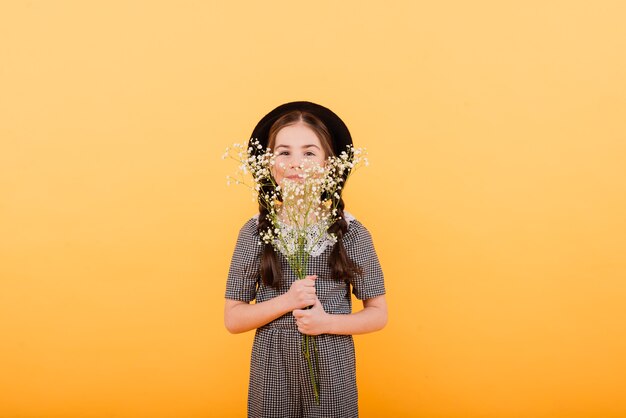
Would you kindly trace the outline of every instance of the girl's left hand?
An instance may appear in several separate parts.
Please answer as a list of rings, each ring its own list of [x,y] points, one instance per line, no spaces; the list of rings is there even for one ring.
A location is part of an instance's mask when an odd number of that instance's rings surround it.
[[[293,311],[299,333],[310,335],[318,335],[327,332],[330,315],[325,312],[317,296],[314,303],[310,309],[297,309]]]

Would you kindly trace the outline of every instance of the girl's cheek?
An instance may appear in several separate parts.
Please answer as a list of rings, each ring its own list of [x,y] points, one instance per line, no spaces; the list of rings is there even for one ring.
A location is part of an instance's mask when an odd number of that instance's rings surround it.
[[[280,185],[284,176],[284,172],[285,172],[284,168],[281,163],[277,162],[270,168],[270,171],[276,182]]]

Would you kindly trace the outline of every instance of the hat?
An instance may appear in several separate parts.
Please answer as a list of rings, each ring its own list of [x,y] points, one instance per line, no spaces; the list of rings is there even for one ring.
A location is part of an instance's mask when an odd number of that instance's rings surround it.
[[[333,112],[329,109],[321,105],[306,101],[296,101],[283,104],[274,109],[262,118],[255,127],[250,140],[250,145],[253,139],[257,139],[264,149],[268,147],[269,133],[270,129],[274,122],[286,113],[297,110],[310,113],[320,119],[328,129],[330,134],[334,153],[338,156],[342,151],[346,151],[348,146],[352,144],[352,140],[349,130],[343,121]]]
[[[297,110],[310,113],[320,119],[329,131],[331,138],[334,153],[338,156],[350,146],[353,144],[349,130],[343,121],[333,112],[329,109],[318,104],[306,101],[295,101],[280,105],[263,117],[255,127],[248,145],[252,146],[252,140],[258,140],[263,149],[258,151],[262,153],[267,149],[269,138],[269,132],[271,127],[275,121],[285,114]],[[267,191],[273,187],[270,182],[261,185],[262,192]],[[333,198],[326,191],[322,195],[322,200]],[[350,171],[349,169],[344,172],[343,177],[344,183]],[[337,191],[338,195],[342,195],[343,188]],[[252,147],[252,148],[256,154],[256,147]],[[261,203],[261,197],[259,194],[259,200]]]

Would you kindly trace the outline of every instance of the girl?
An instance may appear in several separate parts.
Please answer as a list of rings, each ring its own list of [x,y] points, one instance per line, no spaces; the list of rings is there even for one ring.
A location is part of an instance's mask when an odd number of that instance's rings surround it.
[[[259,213],[245,223],[239,232],[227,279],[224,318],[226,327],[232,334],[256,329],[252,351],[248,399],[248,417],[339,417],[343,418],[358,417],[358,405],[353,334],[362,334],[382,329],[388,320],[383,274],[368,230],[344,209],[344,202],[340,198],[338,208],[340,218],[327,230],[336,234],[337,242],[324,241],[310,257],[308,277],[298,280],[282,254],[271,245],[261,244],[260,233],[270,225],[266,208],[259,203]],[[327,157],[341,153],[352,141],[348,128],[337,115],[325,107],[309,102],[291,102],[279,106],[260,120],[252,134],[263,147],[270,148],[277,157],[271,173],[279,187],[286,178],[298,181],[303,161],[322,165]],[[319,355],[319,404],[315,402],[312,384],[302,349],[302,334],[314,335]],[[355,313],[351,312],[351,292],[363,302],[363,309]]]

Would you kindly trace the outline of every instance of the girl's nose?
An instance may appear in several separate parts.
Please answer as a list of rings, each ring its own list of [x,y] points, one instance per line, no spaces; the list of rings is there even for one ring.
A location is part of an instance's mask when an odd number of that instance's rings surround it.
[[[288,164],[290,168],[294,169],[295,168],[300,168],[301,164],[301,162],[300,160],[296,158],[291,158]]]

